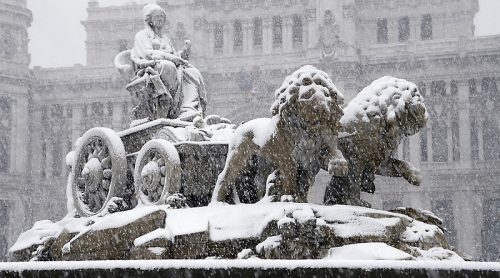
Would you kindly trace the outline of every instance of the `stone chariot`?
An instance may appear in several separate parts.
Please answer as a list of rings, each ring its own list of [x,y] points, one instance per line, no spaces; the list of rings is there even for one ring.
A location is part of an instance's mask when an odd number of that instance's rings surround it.
[[[218,175],[223,169],[228,150],[228,142],[223,140],[213,141],[211,130],[227,127],[229,122],[217,116],[210,116],[203,119],[199,117],[188,121],[180,119],[170,119],[158,112],[160,103],[154,101],[155,87],[154,80],[148,76],[135,77],[126,87],[131,94],[134,101],[134,107],[132,127],[120,132],[116,132],[108,128],[99,127],[90,129],[78,140],[70,162],[71,170],[68,184],[75,207],[79,215],[85,217],[100,214],[107,211],[129,209],[138,205],[159,205],[168,203],[167,198],[175,194],[174,198],[181,198],[189,206],[200,206],[208,204]],[[130,51],[125,51],[117,55],[114,63],[121,72],[130,76],[137,67],[130,59]]]

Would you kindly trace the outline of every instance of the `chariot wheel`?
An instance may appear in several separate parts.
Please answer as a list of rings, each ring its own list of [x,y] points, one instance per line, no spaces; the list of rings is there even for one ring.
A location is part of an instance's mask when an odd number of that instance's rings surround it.
[[[119,136],[112,130],[107,128],[97,127],[89,130],[81,137],[77,143],[74,165],[71,172],[72,178],[71,189],[75,207],[80,216],[86,217],[98,214],[106,207],[106,203],[113,197],[122,197],[126,187],[126,162],[124,146]]]
[[[163,139],[153,139],[145,144],[141,149],[137,157],[134,172],[134,180],[136,196],[139,202],[145,205],[157,205],[164,204],[167,197],[175,193],[179,193],[180,189],[181,175],[181,170],[179,154],[173,144]]]

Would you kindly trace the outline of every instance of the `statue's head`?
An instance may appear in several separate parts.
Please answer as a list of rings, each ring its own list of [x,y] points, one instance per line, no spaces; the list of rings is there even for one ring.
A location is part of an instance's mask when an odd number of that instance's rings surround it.
[[[410,136],[416,133],[425,126],[428,118],[428,114],[423,99],[417,87],[414,83],[402,79],[386,76],[374,81],[360,92],[349,104],[344,110],[344,115],[341,121],[343,127],[348,128],[356,123],[362,123],[370,125],[374,128],[383,127],[389,133],[398,134],[399,137]]]
[[[339,119],[343,114],[341,106],[343,103],[343,96],[337,89],[328,75],[324,72],[310,65],[305,65],[287,77],[280,88],[275,93],[275,100],[271,108],[271,112],[273,116],[278,116],[285,121],[298,121],[304,124],[308,127],[319,127],[327,125],[334,127],[339,127]]]
[[[156,4],[149,4],[143,7],[143,18],[146,25],[151,27],[152,28],[156,27],[157,28],[161,28],[165,25],[166,21],[166,14],[165,10],[158,5]]]

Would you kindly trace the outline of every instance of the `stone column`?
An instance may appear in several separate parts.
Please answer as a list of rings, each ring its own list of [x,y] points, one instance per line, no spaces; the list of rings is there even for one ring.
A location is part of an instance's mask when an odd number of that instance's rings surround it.
[[[315,51],[319,40],[319,36],[317,18],[317,9],[306,9],[306,32],[307,36],[303,36],[306,41],[304,41],[303,45],[307,44],[307,53],[306,55],[308,59],[317,59],[321,56],[319,50]]]
[[[10,139],[9,152],[10,156],[9,157],[9,165],[8,169],[9,173],[14,174],[17,172],[16,166],[16,162],[17,144],[18,144],[16,136],[17,130],[17,103],[16,99],[11,99],[11,123],[10,136],[9,141]]]
[[[222,23],[223,25],[223,47],[222,49],[223,55],[227,55],[229,54],[230,46],[232,45],[230,40],[229,39],[230,27],[229,29],[230,24],[226,23]]]
[[[215,40],[215,26],[213,23],[209,25],[206,30],[208,33],[208,43],[209,55],[213,57],[215,54],[215,50],[214,46]]]
[[[35,180],[40,176],[41,170],[41,162],[42,164],[41,157],[42,157],[41,153],[42,147],[41,149],[42,143],[42,130],[44,127],[41,122],[41,106],[33,104],[34,106],[32,117],[33,130],[33,134],[31,134],[32,138],[37,138],[31,141],[32,146],[31,147],[32,152],[31,163],[31,167],[33,172],[35,176]]]
[[[226,55],[232,55],[234,51],[234,25],[231,23],[233,22],[228,22],[224,24],[224,51]]]
[[[52,161],[54,159],[53,156],[53,146],[51,143],[53,134],[49,133],[47,133],[46,148],[46,153],[45,168],[46,178],[49,178],[53,176]]]
[[[263,19],[262,23],[263,33],[263,53],[271,53],[273,48],[273,43],[272,24],[272,19]]]
[[[459,133],[459,142],[460,162],[462,166],[469,168],[471,165],[471,136],[470,113],[469,90],[467,81],[461,81],[457,82],[458,92]]]
[[[452,132],[451,113],[448,113],[446,120],[447,138],[447,148],[448,158],[448,162],[453,162],[453,147]]]
[[[419,17],[411,17],[409,18],[410,22],[410,40],[415,41],[419,41],[420,39],[420,30],[421,18]]]
[[[478,144],[479,160],[482,161],[484,160],[484,150],[483,131],[483,126],[484,118],[481,116],[480,116],[477,123],[478,137]]]
[[[112,127],[114,131],[122,130],[122,125],[123,111],[123,107],[121,102],[113,102],[112,104],[113,108],[112,121]]]
[[[396,18],[387,18],[388,38],[388,43],[390,44],[397,43],[399,42],[399,38],[398,19]]]
[[[415,167],[419,168],[421,159],[420,156],[420,135],[418,132],[417,134],[410,137],[409,136],[410,154],[410,161]]]
[[[433,154],[432,137],[432,123],[428,123],[427,126],[427,151],[428,149],[427,156],[427,162],[432,162],[433,160]]]
[[[242,22],[243,36],[243,46],[242,53],[245,55],[249,54],[253,48],[253,43],[252,22],[250,21],[246,21],[246,20]]]
[[[82,135],[81,132],[81,127],[82,115],[83,105],[81,104],[76,104],[72,106],[72,111],[71,132],[71,140],[73,145],[75,144],[76,140],[77,139]]]

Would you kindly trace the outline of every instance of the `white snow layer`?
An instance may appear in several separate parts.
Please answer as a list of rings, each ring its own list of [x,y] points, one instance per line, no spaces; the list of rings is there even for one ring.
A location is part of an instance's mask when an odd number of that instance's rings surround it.
[[[419,104],[423,105],[423,98],[418,90],[417,86],[413,83],[405,80],[387,76],[385,76],[374,81],[368,86],[363,89],[354,99],[350,101],[347,107],[343,109],[344,114],[340,121],[342,125],[352,122],[357,121],[369,122],[374,119],[386,116],[388,120],[393,120],[400,111],[404,110],[406,105],[410,103]]]
[[[352,244],[339,247],[331,248],[328,253],[327,257],[324,259],[333,260],[410,260],[414,259],[414,257],[400,250],[383,243],[373,242],[375,243],[366,243]]]

